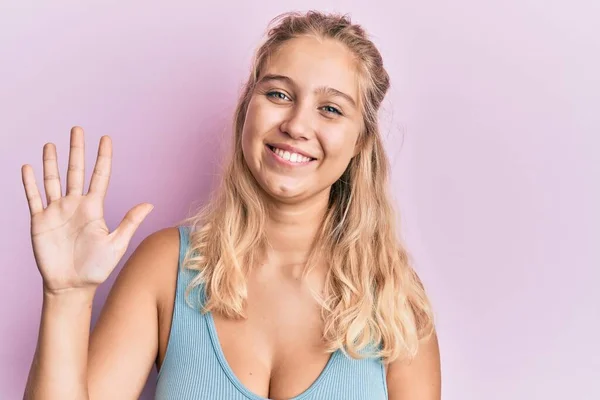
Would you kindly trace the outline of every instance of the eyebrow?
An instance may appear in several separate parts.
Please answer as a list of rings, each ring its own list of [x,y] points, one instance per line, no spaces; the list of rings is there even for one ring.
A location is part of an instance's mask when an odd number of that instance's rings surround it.
[[[315,93],[322,93],[328,95],[338,96],[343,98],[347,100],[352,106],[356,107],[356,103],[352,97],[345,93],[334,88],[326,86],[322,86],[315,89]],[[283,75],[271,74],[266,74],[259,80],[258,84],[270,81],[282,81],[290,85],[295,86],[295,82],[289,77]]]

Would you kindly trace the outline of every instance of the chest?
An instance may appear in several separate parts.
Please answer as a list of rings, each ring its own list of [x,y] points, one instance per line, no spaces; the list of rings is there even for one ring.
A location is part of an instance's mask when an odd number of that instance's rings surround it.
[[[248,298],[245,319],[229,319],[216,314],[212,315],[215,332],[220,346],[227,363],[239,381],[252,392],[264,397],[275,399],[286,399],[303,393],[315,382],[326,368],[331,358],[322,339],[323,325],[320,307],[311,294],[309,288],[294,281],[279,279],[274,282],[257,277],[248,281]]]
[[[202,314],[185,303],[183,294],[187,281],[181,278],[173,302],[171,328],[166,336],[161,335],[159,356],[160,364],[156,395],[157,399],[223,398],[241,400],[288,399],[371,400],[387,398],[384,368],[377,359],[351,359],[339,351],[332,354],[327,352],[322,340],[323,325],[320,308],[306,287],[279,279],[275,281],[257,279],[248,281],[247,319],[234,320],[225,318],[217,313]]]

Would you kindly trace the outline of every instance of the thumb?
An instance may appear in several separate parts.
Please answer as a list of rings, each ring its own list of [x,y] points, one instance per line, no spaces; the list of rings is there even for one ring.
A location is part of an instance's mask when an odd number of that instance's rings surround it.
[[[111,234],[114,246],[122,252],[124,252],[128,246],[131,239],[135,232],[146,217],[153,210],[154,206],[148,203],[141,203],[129,210],[119,225]]]

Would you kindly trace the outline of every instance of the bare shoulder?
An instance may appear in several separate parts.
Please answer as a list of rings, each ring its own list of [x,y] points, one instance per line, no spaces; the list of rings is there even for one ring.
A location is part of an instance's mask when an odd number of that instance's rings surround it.
[[[114,285],[121,283],[124,285],[135,284],[139,290],[143,287],[157,295],[157,299],[161,295],[165,285],[165,280],[175,274],[178,263],[179,255],[179,232],[177,227],[168,227],[156,231],[150,234],[142,240],[124,265]],[[139,284],[140,281],[144,281],[144,285]]]
[[[440,354],[438,341],[436,333],[434,332],[429,337],[421,340],[417,353],[414,359],[409,362],[400,360],[392,362],[389,366],[387,373],[387,380],[389,396],[389,400],[439,400],[441,397],[441,375]]]
[[[132,269],[156,268],[160,271],[162,262],[165,261],[173,261],[173,258],[179,254],[179,232],[177,227],[165,227],[150,234],[141,241],[124,267],[125,268],[129,265],[133,265]],[[147,264],[140,266],[134,261],[139,261],[140,258],[151,262]]]

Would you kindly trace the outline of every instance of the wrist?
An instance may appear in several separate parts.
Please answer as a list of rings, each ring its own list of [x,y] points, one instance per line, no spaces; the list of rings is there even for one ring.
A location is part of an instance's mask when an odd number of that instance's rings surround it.
[[[44,284],[43,293],[43,298],[44,302],[61,303],[61,302],[76,303],[84,302],[85,303],[92,302],[96,292],[97,287],[93,286],[81,288],[72,288],[55,290],[47,288]]]

